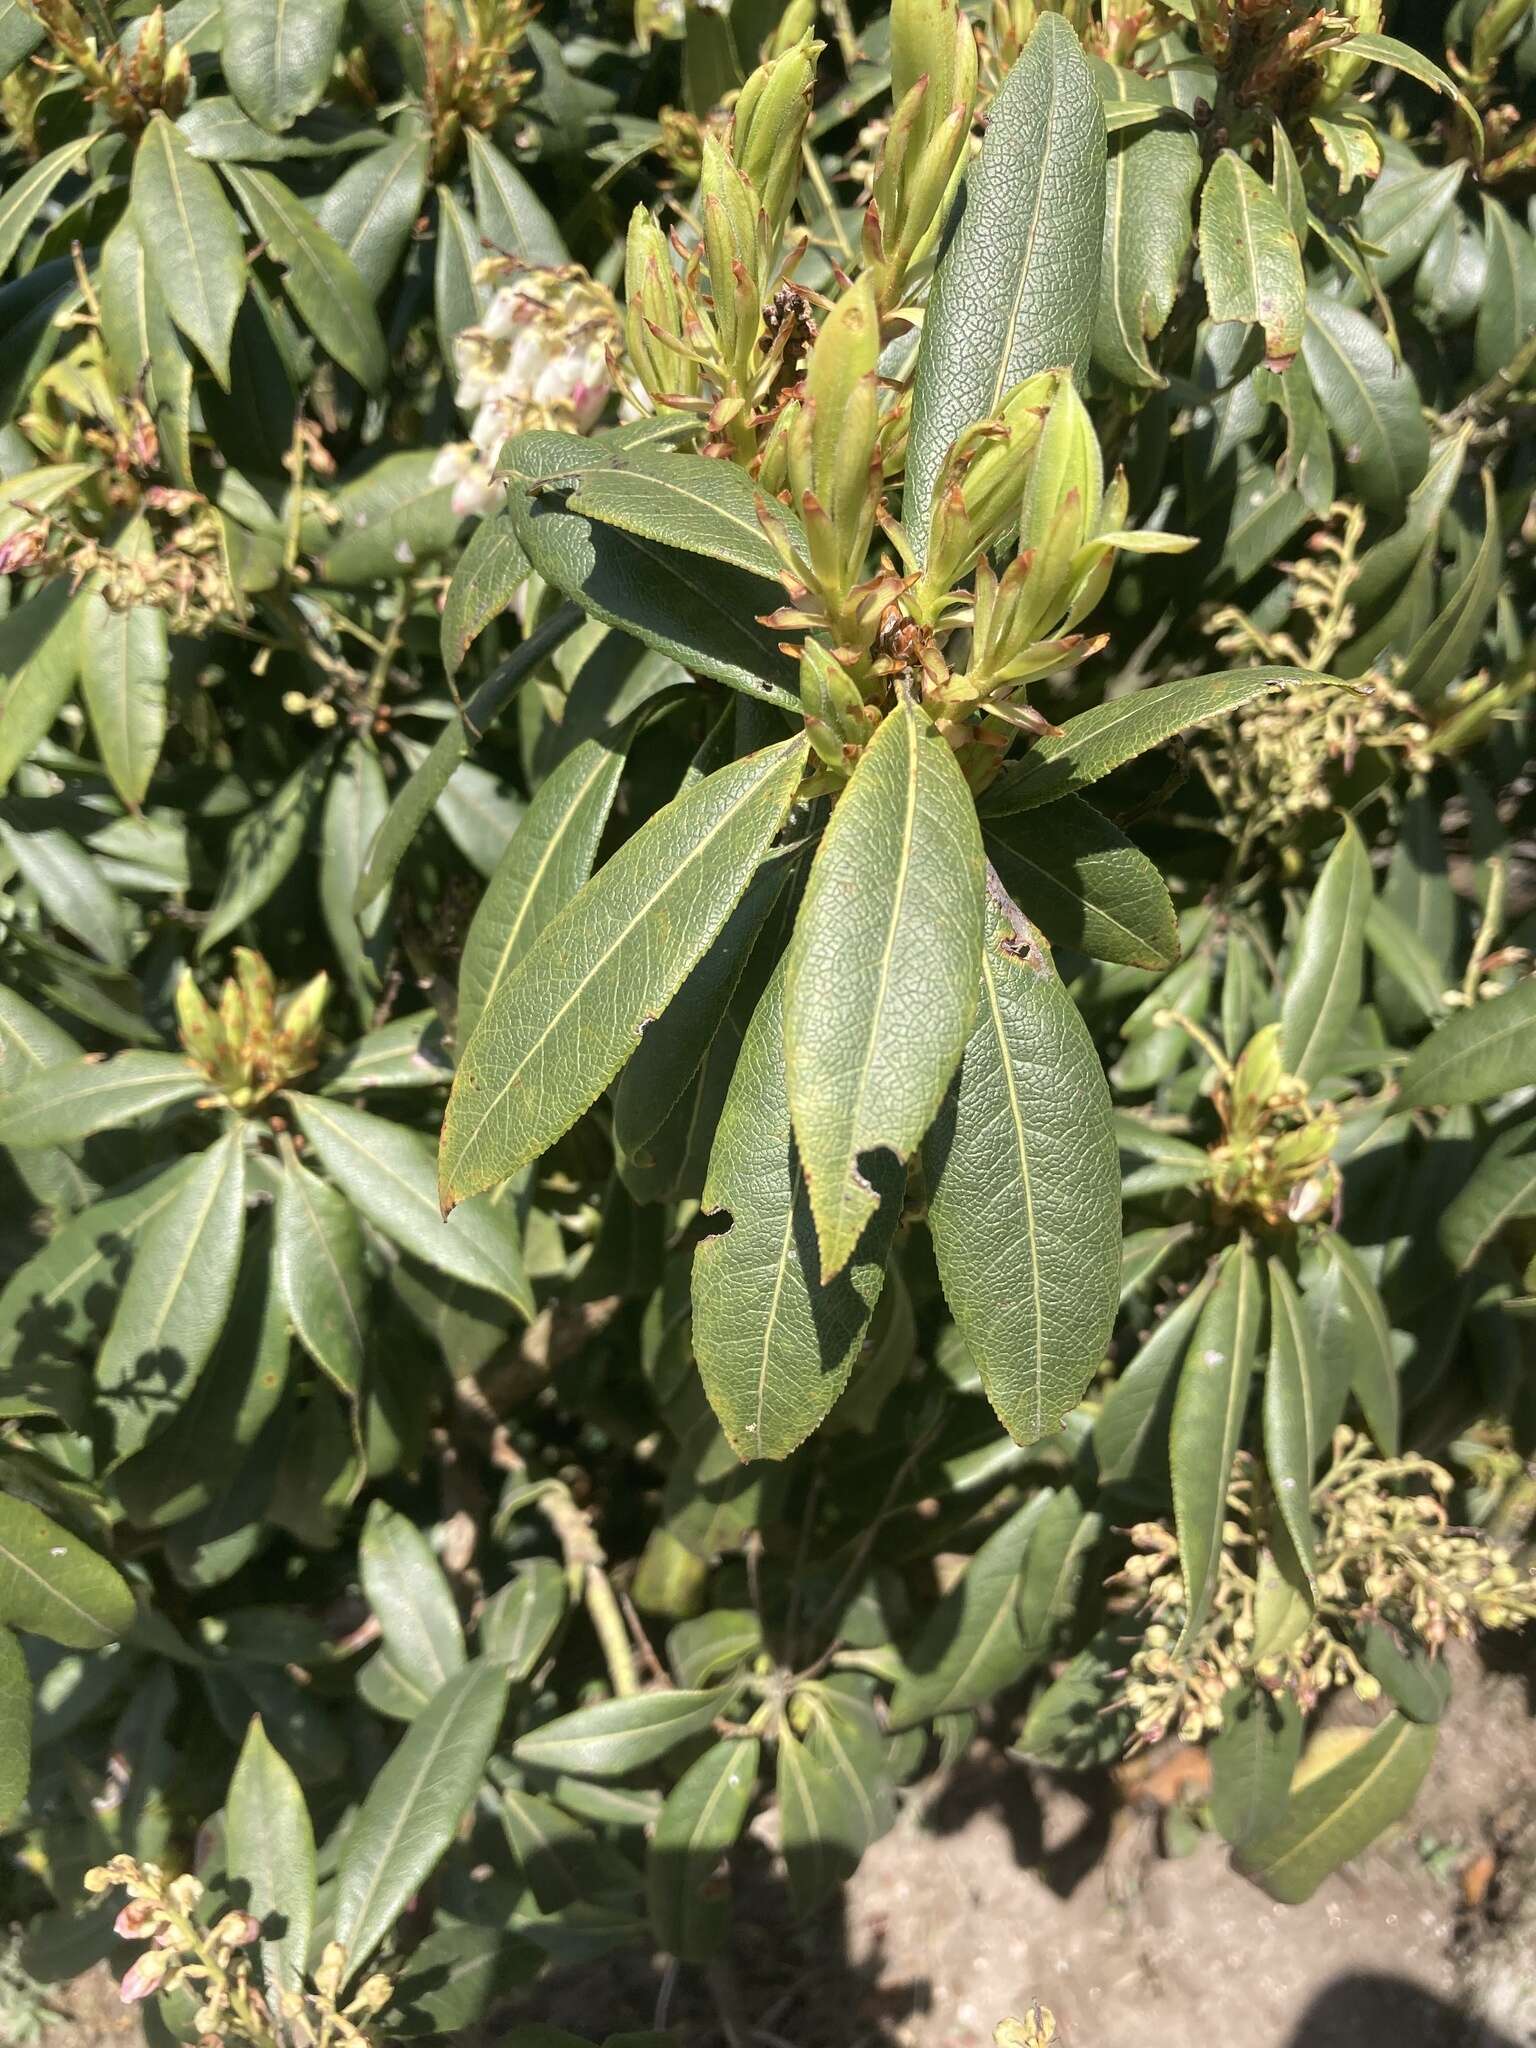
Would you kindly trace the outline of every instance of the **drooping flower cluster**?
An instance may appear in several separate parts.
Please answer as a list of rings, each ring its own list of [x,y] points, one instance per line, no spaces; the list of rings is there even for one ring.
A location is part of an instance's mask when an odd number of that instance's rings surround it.
[[[537,268],[498,256],[479,268],[478,279],[496,286],[480,323],[464,330],[455,342],[456,402],[462,413],[473,415],[469,439],[442,448],[431,475],[435,483],[454,485],[453,507],[460,516],[480,516],[497,504],[502,490],[493,473],[502,445],[512,436],[541,427],[585,434],[597,424],[613,385],[610,359],[619,345],[619,320],[614,300],[579,266]]]
[[[147,1943],[121,1979],[120,1996],[127,2005],[181,1990],[195,1999],[198,2048],[224,2048],[237,2042],[244,2048],[370,2048],[365,2025],[389,2003],[395,1988],[383,1972],[367,1976],[348,2003],[340,2003],[348,1975],[345,1952],[337,1942],[328,1944],[313,1974],[313,1988],[281,1993],[276,2014],[256,1982],[250,1954],[262,1931],[254,1915],[237,1908],[226,1911],[210,1925],[203,1919],[205,1886],[188,1872],[170,1878],[159,1866],[122,1854],[84,1873],[84,1890],[95,1895],[122,1888],[129,1896],[113,1924],[122,1939]]]
[[[1367,1438],[1343,1427],[1334,1433],[1332,1465],[1313,1491],[1318,1567],[1312,1604],[1284,1579],[1265,1547],[1261,1496],[1250,1457],[1240,1454],[1228,1500],[1219,1580],[1208,1619],[1188,1644],[1181,1642],[1188,1609],[1175,1532],[1162,1522],[1141,1523],[1128,1531],[1136,1551],[1116,1581],[1148,1620],[1140,1644],[1130,1658],[1119,1698],[1134,1716],[1136,1741],[1149,1744],[1171,1734],[1191,1743],[1220,1727],[1225,1694],[1251,1678],[1274,1693],[1289,1691],[1307,1713],[1328,1690],[1349,1684],[1366,1701],[1380,1697],[1381,1686],[1362,1661],[1358,1631],[1364,1621],[1378,1621],[1407,1648],[1437,1656],[1451,1638],[1519,1626],[1536,1616],[1536,1576],[1520,1570],[1482,1530],[1452,1527],[1443,1502],[1455,1483],[1446,1469],[1420,1456],[1381,1457]]]

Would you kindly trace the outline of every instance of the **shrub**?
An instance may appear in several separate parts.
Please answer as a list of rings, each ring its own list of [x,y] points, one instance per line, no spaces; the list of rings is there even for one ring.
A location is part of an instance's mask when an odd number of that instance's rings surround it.
[[[25,1969],[46,1983],[109,1958],[158,2039],[325,2045],[454,2031],[560,1962],[645,1943],[689,1967],[730,1954],[732,1855],[769,1809],[796,1912],[827,1900],[919,1781],[983,1732],[1025,1757],[1086,1769],[1158,1740],[1210,1744],[1210,1784],[1186,1813],[1279,1900],[1298,1900],[1406,1812],[1433,1757],[1449,1640],[1531,1617],[1536,1033],[1527,861],[1536,248],[1521,208],[1535,158],[1516,100],[1536,57],[1524,4],[1400,10],[1197,0],[1142,7],[896,0],[889,13],[646,1],[632,18],[504,0],[181,0],[169,10],[16,0],[0,10],[5,145],[0,460],[0,1131],[9,1197],[0,1333],[0,1781]]]

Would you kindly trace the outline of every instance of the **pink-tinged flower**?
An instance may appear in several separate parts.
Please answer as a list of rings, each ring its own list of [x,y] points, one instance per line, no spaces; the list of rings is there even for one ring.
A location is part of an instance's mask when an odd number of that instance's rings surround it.
[[[114,1922],[114,1932],[120,1937],[126,1939],[142,1938],[149,1931],[154,1915],[154,1908],[151,1902],[143,1899],[132,1899],[121,1909]]]
[[[120,1985],[120,1997],[125,2004],[139,2002],[150,1996],[159,1988],[171,1965],[172,1957],[166,1950],[152,1949],[140,1955],[125,1974]]]
[[[213,1939],[216,1944],[233,1948],[248,1945],[256,1941],[260,1934],[260,1923],[249,1913],[239,1910],[233,1910],[222,1917],[213,1930]]]

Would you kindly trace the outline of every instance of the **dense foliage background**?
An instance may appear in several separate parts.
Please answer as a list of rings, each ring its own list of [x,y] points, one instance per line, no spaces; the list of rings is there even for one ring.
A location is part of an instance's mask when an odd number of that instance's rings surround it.
[[[511,0],[0,0],[0,1172],[0,1904],[32,1985],[109,1962],[155,2041],[327,2044],[457,2031],[561,1966],[644,1949],[703,1973],[730,2015],[731,1860],[748,1833],[777,1851],[798,1913],[826,1902],[918,1784],[983,1736],[1023,1758],[1088,1771],[1162,1741],[1210,1748],[1166,1823],[1170,1844],[1215,1829],[1254,1882],[1293,1902],[1405,1814],[1433,1760],[1450,1637],[1518,1627],[1535,1611],[1536,1010],[1530,832],[1536,356],[1536,15],[1526,0],[1311,11],[1288,0],[993,2],[548,5]]]

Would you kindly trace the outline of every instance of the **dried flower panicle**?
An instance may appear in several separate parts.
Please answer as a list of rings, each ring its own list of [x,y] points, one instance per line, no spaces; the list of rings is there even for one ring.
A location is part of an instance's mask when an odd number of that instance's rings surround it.
[[[1437,1656],[1451,1638],[1523,1625],[1536,1617],[1536,1572],[1520,1570],[1483,1531],[1452,1526],[1444,1502],[1454,1483],[1446,1469],[1418,1455],[1383,1458],[1365,1436],[1341,1426],[1333,1438],[1333,1463],[1313,1492],[1317,1556],[1315,1607],[1299,1624],[1276,1631],[1264,1608],[1290,1599],[1265,1544],[1267,1510],[1252,1458],[1240,1453],[1229,1497],[1218,1583],[1208,1619],[1190,1644],[1179,1647],[1188,1609],[1175,1532],[1160,1520],[1139,1524],[1128,1532],[1136,1551],[1114,1583],[1148,1622],[1114,1704],[1133,1714],[1137,1746],[1176,1736],[1194,1743],[1220,1727],[1225,1695],[1251,1678],[1275,1693],[1288,1690],[1306,1712],[1328,1691],[1348,1684],[1364,1700],[1379,1698],[1381,1687],[1361,1662],[1356,1631],[1378,1621],[1409,1647]]]
[[[198,2048],[223,2048],[230,2042],[249,2048],[372,2048],[366,2024],[390,2002],[395,1987],[382,1971],[371,1974],[344,2005],[341,2000],[348,1977],[346,1951],[336,1942],[328,1944],[314,1972],[313,1987],[281,1994],[276,2015],[255,1979],[250,1952],[262,1933],[259,1922],[248,1912],[231,1908],[209,1924],[203,1912],[206,1888],[190,1872],[169,1877],[159,1866],[122,1853],[84,1874],[84,1889],[95,1896],[121,1887],[128,1896],[113,1925],[121,1939],[148,1943],[121,1978],[120,1995],[126,2005],[182,1990],[197,2000]]]
[[[613,386],[610,359],[620,344],[619,314],[611,295],[576,264],[549,269],[524,265],[513,259],[495,258],[479,268],[479,279],[496,287],[480,323],[460,333],[455,344],[458,408],[473,416],[469,441],[450,443],[440,451],[432,472],[433,483],[454,485],[453,508],[461,516],[480,516],[499,502],[503,488],[493,473],[503,444],[514,435],[540,428],[587,433],[597,424]]]

